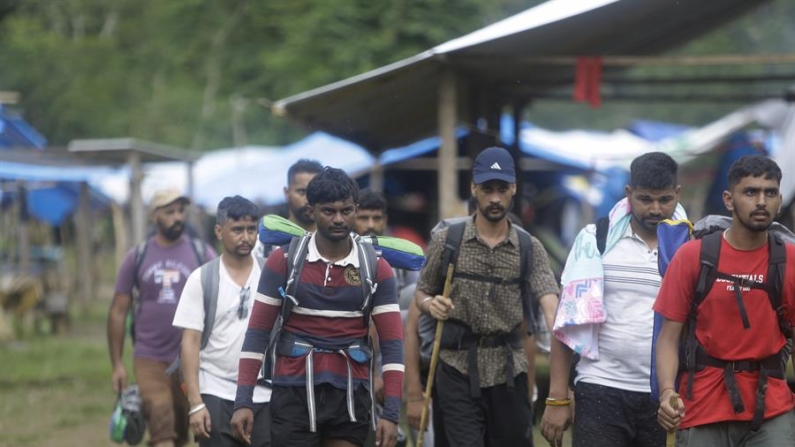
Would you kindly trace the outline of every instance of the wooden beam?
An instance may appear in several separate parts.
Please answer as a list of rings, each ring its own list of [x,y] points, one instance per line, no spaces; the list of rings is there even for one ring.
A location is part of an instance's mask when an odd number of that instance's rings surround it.
[[[720,66],[776,64],[795,64],[795,54],[789,53],[787,54],[736,54],[689,56],[629,56],[611,55],[601,56],[603,67],[665,66]],[[575,66],[578,56],[539,56],[537,57],[522,57],[512,58],[511,61],[516,64],[559,66]],[[456,56],[455,60],[466,64],[468,57],[464,56]],[[479,54],[476,59],[481,63],[490,59]],[[504,62],[504,58],[497,56],[491,56],[495,62]],[[600,55],[581,55],[591,57],[600,57]]]
[[[20,271],[24,273],[30,273],[31,263],[29,224],[30,219],[27,201],[27,189],[24,181],[17,182],[17,211],[18,220],[17,224],[18,240],[17,248]]]
[[[93,274],[94,268],[91,253],[91,230],[92,226],[90,213],[89,190],[87,182],[81,182],[79,186],[78,206],[74,215],[74,219],[76,230],[76,245],[77,265],[80,266],[77,270],[77,286],[79,301],[84,310],[85,310],[95,297],[93,287],[94,283],[93,278]]]
[[[648,103],[655,102],[670,102],[691,103],[695,102],[710,103],[752,103],[769,99],[784,99],[784,91],[780,93],[758,94],[705,94],[701,93],[679,94],[653,93],[648,94],[617,93],[602,94],[601,98],[604,103],[614,101],[627,101]],[[542,100],[548,100],[569,102],[573,101],[571,93],[561,93],[529,92],[518,97]]]
[[[442,141],[438,154],[439,162],[439,174],[438,191],[439,215],[440,219],[454,217],[461,199],[458,193],[459,176],[456,167],[456,160],[458,153],[458,146],[455,131],[457,123],[457,110],[456,79],[454,71],[446,68],[440,80],[438,114],[439,133]]]
[[[21,95],[19,92],[11,91],[0,91],[0,104],[16,104],[21,100]]]
[[[140,153],[136,151],[132,151],[128,153],[128,163],[131,169],[130,184],[130,211],[132,226],[132,245],[136,244],[144,240],[146,224],[147,220],[142,197],[141,187],[143,176]]]

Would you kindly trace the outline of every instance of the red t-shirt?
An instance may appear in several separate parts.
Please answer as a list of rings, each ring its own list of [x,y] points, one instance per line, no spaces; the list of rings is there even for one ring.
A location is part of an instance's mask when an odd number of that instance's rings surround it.
[[[742,295],[751,328],[744,330],[731,281],[717,279],[697,311],[696,338],[709,355],[726,360],[763,359],[777,353],[785,344],[785,339],[779,328],[776,315],[765,292],[761,290],[744,288]],[[686,414],[679,428],[685,428],[724,421],[751,421],[755,408],[755,396],[759,372],[739,372],[735,374],[745,408],[743,413],[735,414],[723,378],[723,368],[708,367],[694,375],[693,400],[685,398],[686,376],[681,377],[679,393],[685,405]],[[668,268],[653,309],[670,320],[685,323],[689,314],[700,269],[701,240],[693,240],[679,248]],[[768,282],[768,245],[749,251],[735,250],[723,238],[717,271],[762,282]],[[770,377],[766,395],[765,420],[794,409],[795,401],[786,381]],[[795,245],[788,245],[785,280],[782,296],[787,318],[795,325]]]

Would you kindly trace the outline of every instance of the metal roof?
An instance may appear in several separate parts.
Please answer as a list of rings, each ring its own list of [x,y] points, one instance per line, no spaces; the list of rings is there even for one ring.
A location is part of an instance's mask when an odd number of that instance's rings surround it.
[[[141,162],[180,161],[191,162],[197,160],[202,154],[184,149],[132,138],[115,138],[111,139],[97,139],[75,140],[71,141],[68,146],[68,151],[83,156],[89,157],[94,160],[122,164],[127,162],[131,152],[137,153]]]
[[[573,64],[543,63],[544,57],[601,55],[650,55],[674,48],[744,13],[769,0],[720,0],[698,1],[644,0],[552,0],[514,16],[401,61],[331,84],[277,101],[273,106],[273,112],[317,130],[322,130],[357,143],[377,153],[393,147],[403,146],[438,133],[438,91],[443,72],[451,68],[462,81],[459,85],[458,117],[466,122],[472,86],[490,89],[490,102],[509,105],[516,98],[529,98],[541,88],[553,88],[573,76]]]

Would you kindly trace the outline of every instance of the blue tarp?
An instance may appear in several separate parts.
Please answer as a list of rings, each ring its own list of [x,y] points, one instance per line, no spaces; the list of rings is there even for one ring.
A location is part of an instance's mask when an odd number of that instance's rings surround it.
[[[120,170],[106,167],[62,166],[55,166],[37,165],[24,163],[6,162],[0,163],[0,179],[31,181],[37,181],[88,182],[105,175],[114,175]]]
[[[34,218],[53,226],[58,226],[75,211],[78,205],[79,193],[79,184],[72,182],[35,182],[27,185],[27,209]],[[110,203],[110,199],[94,188],[89,187],[89,202],[91,209],[96,210],[106,209]],[[17,199],[18,193],[12,190],[3,193],[2,201],[5,205]]]
[[[384,166],[415,158],[424,155],[429,154],[439,149],[441,145],[441,138],[437,136],[424,139],[403,147],[393,148],[385,151],[379,156],[378,161],[381,166]],[[469,135],[469,129],[462,127],[456,128],[456,138],[461,139]]]
[[[628,131],[646,140],[654,142],[658,142],[670,137],[674,137],[694,128],[678,124],[644,120],[634,120],[627,128]]]
[[[339,168],[353,176],[369,171],[374,163],[374,159],[368,151],[358,145],[322,132],[316,132],[299,141],[274,151],[271,159],[259,166],[251,166],[226,173],[219,173],[210,180],[196,179],[195,202],[209,209],[214,209],[223,197],[238,194],[251,200],[268,205],[276,205],[284,202],[283,189],[286,183],[287,172],[290,166],[302,158],[316,160],[323,165]]]
[[[0,149],[6,149],[18,147],[43,149],[47,144],[47,140],[18,115],[5,108],[0,103]]]

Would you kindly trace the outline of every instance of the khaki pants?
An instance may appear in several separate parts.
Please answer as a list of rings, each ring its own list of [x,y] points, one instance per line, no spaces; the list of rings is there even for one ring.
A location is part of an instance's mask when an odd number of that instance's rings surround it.
[[[134,371],[142,400],[142,408],[149,432],[149,445],[173,439],[176,446],[182,446],[188,442],[189,417],[188,416],[189,406],[187,398],[182,390],[179,375],[175,373],[170,377],[164,373],[169,364],[149,359],[134,358]]]
[[[694,427],[678,431],[676,437],[676,446],[681,447],[764,447],[795,446],[795,413],[789,412],[764,421],[757,432],[751,432],[749,428],[750,422],[723,422]]]

